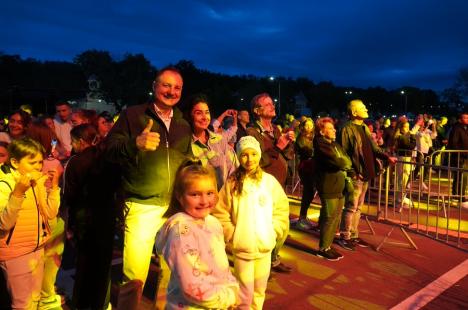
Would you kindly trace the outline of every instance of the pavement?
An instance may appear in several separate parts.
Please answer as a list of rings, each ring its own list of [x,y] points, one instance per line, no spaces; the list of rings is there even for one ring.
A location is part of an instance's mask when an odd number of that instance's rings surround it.
[[[468,309],[468,255],[466,250],[429,237],[422,233],[417,233],[385,221],[379,221],[374,217],[366,218],[362,217],[360,225],[360,237],[372,246],[365,248],[357,247],[356,251],[348,251],[341,248],[336,244],[332,245],[345,257],[338,261],[328,261],[315,255],[318,248],[318,233],[314,231],[299,231],[292,223],[289,238],[281,252],[282,262],[294,268],[291,274],[273,273],[267,289],[264,309],[428,309]],[[169,272],[166,265],[162,265],[162,275],[156,300],[154,298],[156,285],[161,270],[152,263],[140,309],[163,309],[165,304],[165,293]],[[72,291],[74,271],[69,255],[64,258],[64,264],[58,275],[57,284],[69,300]],[[116,250],[113,265],[113,281],[112,300],[115,306],[122,263],[120,252]],[[316,200],[310,207],[308,215],[312,221],[317,221],[320,207]],[[292,222],[300,211],[297,199],[291,199],[291,216]],[[461,238],[463,244],[468,244],[467,239]],[[66,304],[63,309],[70,309]]]

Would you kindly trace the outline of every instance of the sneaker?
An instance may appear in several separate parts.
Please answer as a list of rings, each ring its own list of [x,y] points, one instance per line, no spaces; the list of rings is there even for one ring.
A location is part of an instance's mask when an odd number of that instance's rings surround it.
[[[295,227],[301,230],[312,230],[316,227],[306,218],[299,218],[299,219],[296,223]]]
[[[337,244],[343,248],[349,251],[355,251],[355,247],[351,240],[346,240],[341,238],[337,240]]]
[[[371,246],[365,241],[359,238],[352,238],[351,240],[354,245],[357,246],[355,245],[362,247],[367,247]]]
[[[412,200],[406,197],[405,197],[402,202],[402,204],[401,204],[403,208],[405,208],[412,207],[413,205],[413,204]]]
[[[337,261],[341,258],[337,255],[335,254],[331,248],[330,248],[326,250],[322,250],[318,251],[316,255],[319,257],[325,258],[326,259],[330,261]]]
[[[286,265],[281,262],[279,264],[271,267],[271,270],[275,272],[282,273],[291,273],[292,269],[292,268]]]
[[[331,246],[330,251],[331,251],[339,258],[337,259],[341,259],[345,256],[343,255],[337,251],[337,250],[332,247]]]

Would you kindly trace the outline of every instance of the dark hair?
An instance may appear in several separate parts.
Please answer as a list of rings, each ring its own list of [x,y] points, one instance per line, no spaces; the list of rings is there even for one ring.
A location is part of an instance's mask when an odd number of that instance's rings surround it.
[[[8,145],[9,160],[8,161],[9,165],[11,163],[11,159],[13,158],[19,161],[23,158],[30,157],[34,156],[39,153],[43,155],[45,151],[43,146],[38,142],[28,137],[26,137],[16,140],[15,140]]]
[[[70,103],[66,101],[57,101],[59,102],[55,103],[56,108],[57,106],[68,105],[66,106],[71,107]]]
[[[113,117],[108,111],[104,111],[98,114],[98,118],[102,117],[103,118],[108,122],[113,122]]]
[[[298,133],[296,142],[298,145],[302,145],[304,147],[313,148],[312,143],[313,140],[315,135],[315,126],[314,121],[310,118],[305,118],[305,119],[301,121],[298,127]],[[307,122],[311,122],[313,127],[311,132],[309,133],[304,131],[305,126]]]
[[[189,97],[184,106],[184,117],[191,126],[193,130],[193,122],[191,114],[193,109],[195,105],[201,102],[206,104],[210,110],[209,98],[206,95],[202,93],[198,93],[193,95]]]
[[[9,114],[8,120],[9,119],[13,116],[13,115],[18,114],[20,115],[22,123],[23,123],[24,130],[26,130],[30,123],[32,118],[31,119],[31,115],[23,110],[19,109],[18,109]]]
[[[71,138],[77,140],[81,139],[87,143],[91,145],[95,145],[98,141],[98,136],[96,128],[91,124],[81,124],[71,129],[70,134]]]
[[[3,148],[7,149],[9,145],[9,143],[5,141],[0,141],[0,147],[5,147]]]
[[[183,212],[184,210],[178,199],[183,195],[188,185],[196,178],[205,177],[209,177],[213,182],[213,184],[216,191],[217,186],[216,175],[214,170],[210,165],[203,166],[201,161],[195,158],[191,158],[185,160],[179,167],[176,173],[170,202],[169,207],[165,214],[165,216],[169,217],[179,212]]]

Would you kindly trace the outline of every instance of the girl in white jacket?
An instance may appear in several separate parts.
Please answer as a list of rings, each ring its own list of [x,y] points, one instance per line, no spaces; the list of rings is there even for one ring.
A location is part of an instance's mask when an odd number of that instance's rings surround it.
[[[240,285],[240,302],[239,309],[262,309],[271,265],[271,252],[275,246],[276,240],[282,238],[288,230],[289,220],[289,203],[286,194],[278,181],[271,175],[261,170],[259,164],[261,156],[261,150],[258,142],[253,136],[245,136],[240,139],[237,145],[237,153],[241,165],[227,180],[220,192],[217,205],[212,214],[219,219],[223,227],[225,240],[231,248],[234,256],[234,270]]]
[[[222,227],[217,219],[209,214],[217,201],[217,189],[215,171],[211,168],[203,167],[201,161],[189,160],[182,164],[176,175],[172,197],[167,215],[172,215],[163,226],[157,236],[156,243],[157,253],[163,255],[171,271],[171,274],[167,290],[167,300],[166,309],[228,309],[237,303],[239,286],[235,278],[230,271],[224,243]]]

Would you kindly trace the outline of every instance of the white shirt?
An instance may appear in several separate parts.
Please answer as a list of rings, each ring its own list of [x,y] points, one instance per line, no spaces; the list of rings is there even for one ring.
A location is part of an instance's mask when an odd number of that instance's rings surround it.
[[[71,152],[72,148],[71,143],[71,139],[70,132],[72,128],[70,121],[64,122],[56,117],[54,120],[55,130],[57,137],[67,152]]]

